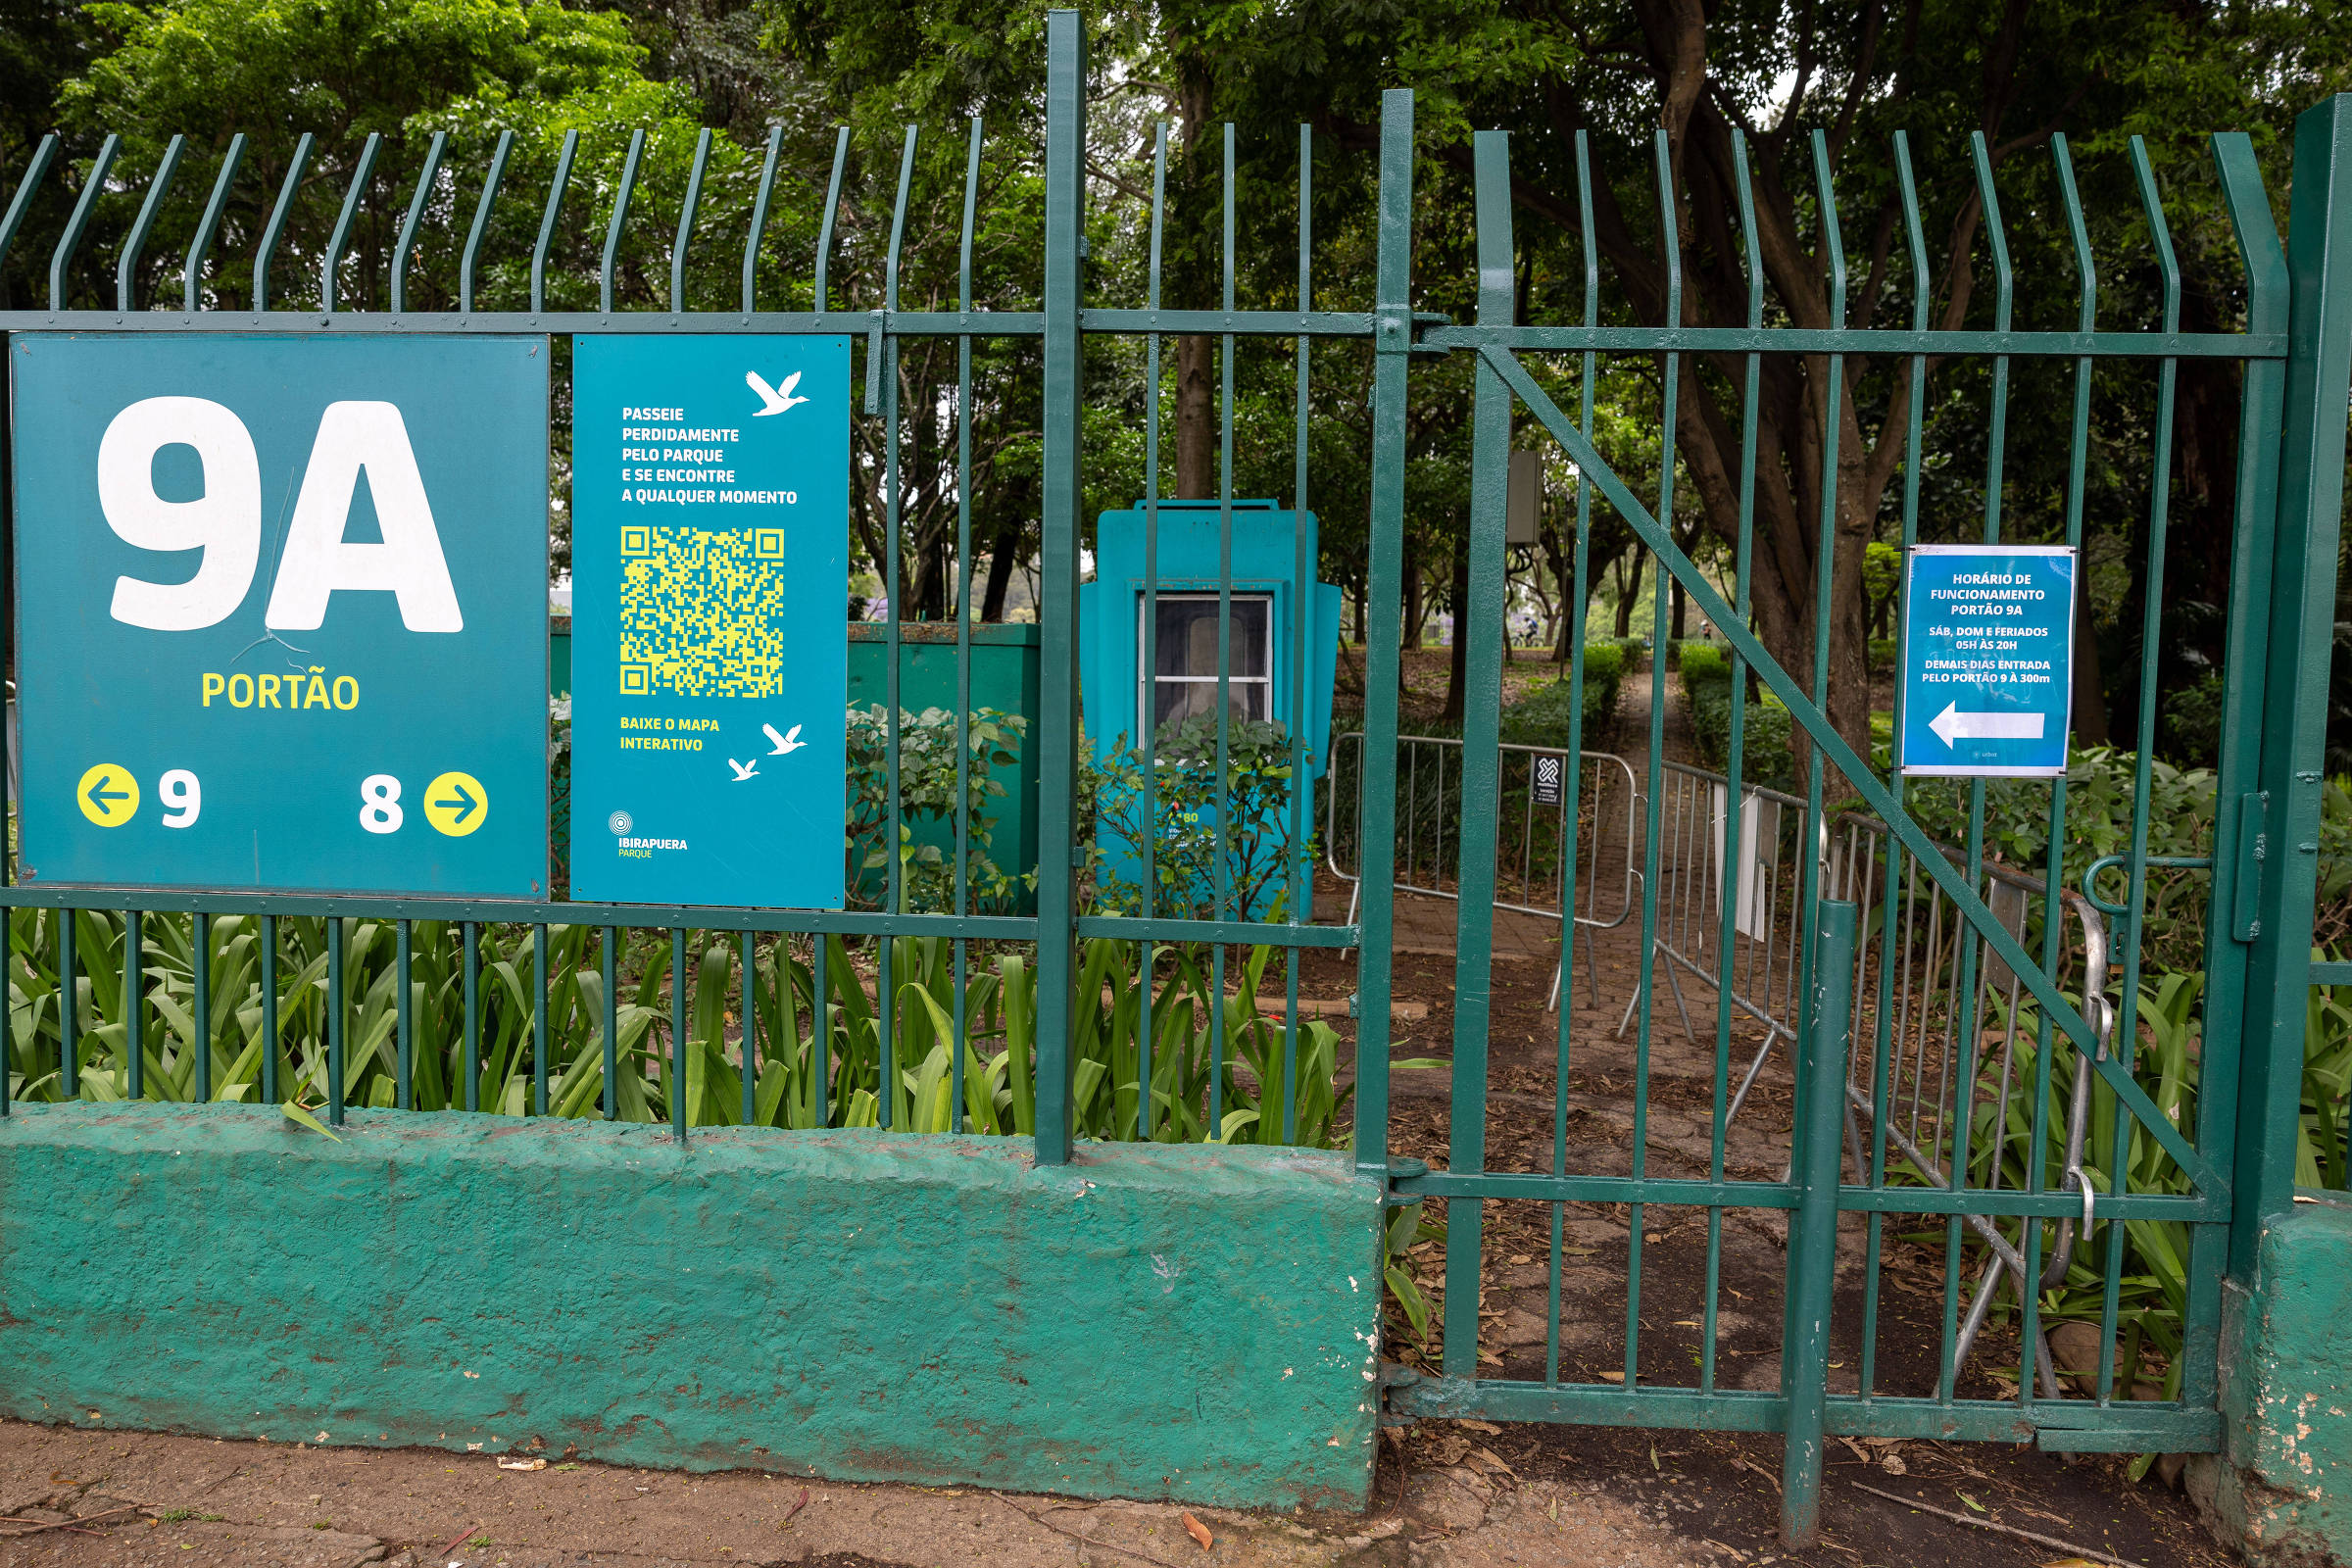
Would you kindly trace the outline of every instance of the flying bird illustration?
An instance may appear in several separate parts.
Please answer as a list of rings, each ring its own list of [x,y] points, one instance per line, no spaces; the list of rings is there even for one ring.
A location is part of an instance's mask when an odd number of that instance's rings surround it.
[[[803,725],[795,724],[787,734],[779,734],[772,724],[763,724],[762,728],[773,744],[771,755],[788,755],[808,744],[798,739]]]
[[[748,764],[728,758],[728,763],[734,774],[734,781],[743,781],[754,777],[757,772],[757,759]]]
[[[812,400],[795,395],[795,389],[802,376],[802,372],[796,371],[784,377],[780,391],[769,386],[757,371],[746,371],[746,384],[760,396],[764,406],[754,414],[754,417],[773,416],[785,412],[791,408]]]

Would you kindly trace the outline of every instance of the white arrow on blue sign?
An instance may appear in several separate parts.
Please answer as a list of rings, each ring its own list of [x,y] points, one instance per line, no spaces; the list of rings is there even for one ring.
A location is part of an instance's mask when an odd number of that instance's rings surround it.
[[[2078,553],[2067,546],[1922,545],[1909,552],[1905,580],[1899,762],[1906,775],[2054,776],[2065,772],[2069,728]]]

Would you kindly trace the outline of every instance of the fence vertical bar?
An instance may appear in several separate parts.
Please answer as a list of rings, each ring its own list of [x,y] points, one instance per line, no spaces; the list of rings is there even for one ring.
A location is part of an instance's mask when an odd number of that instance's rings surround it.
[[[279,1000],[277,988],[277,916],[266,914],[261,917],[262,937],[261,966],[263,993],[263,1093],[265,1102],[273,1104],[280,1102],[278,1051]]]
[[[344,1124],[344,995],[345,942],[342,916],[330,915],[325,918],[328,962],[324,1004],[327,1042],[326,1064],[328,1125],[337,1127]]]
[[[827,309],[828,275],[832,237],[838,212],[851,137],[849,126],[843,125],[838,130],[814,265],[813,287],[813,309],[821,315]]]
[[[469,1111],[480,1110],[480,1012],[478,956],[479,925],[473,921],[463,922],[462,956],[463,1036],[463,1069],[465,1073],[465,1107]]]
[[[1407,363],[1412,334],[1410,300],[1414,100],[1410,89],[1387,89],[1382,96],[1376,268],[1371,483],[1366,588],[1365,736],[1360,784],[1360,870],[1363,892],[1358,938],[1356,1092],[1353,1144],[1358,1171],[1386,1182],[1388,1174],[1389,1065],[1395,856],[1395,801],[1398,673],[1400,660]]]
[[[2224,721],[2217,761],[2217,801],[2240,803],[2261,784],[2262,713],[2268,675],[2261,650],[2269,639],[2280,453],[2275,434],[2282,425],[2286,366],[2275,360],[2247,362],[2243,373],[2224,675]],[[2218,878],[2205,914],[2206,1018],[2241,1020],[2239,1029],[2206,1027],[2197,1102],[2196,1146],[2231,1176],[2233,1195],[2250,1193],[2239,1137],[2241,1105],[2257,1089],[2241,1075],[2253,1045],[2253,1011],[2247,1007],[2251,951],[2241,919],[2259,919],[2259,910],[2237,910],[2233,882]],[[2290,314],[2286,260],[2250,138],[2231,132],[2214,137],[2211,150],[2246,276],[2246,330],[2283,333]],[[2197,1226],[2191,1234],[2182,1397],[2212,1401],[2218,1386],[2219,1325],[2225,1270],[2239,1279],[2235,1226]],[[2241,864],[2242,808],[2216,812],[2213,863],[2224,867]]]
[[[617,1118],[616,1086],[618,1067],[617,1040],[616,960],[617,929],[607,925],[602,930],[601,952],[603,1021],[602,1034],[603,1069],[603,1112],[606,1120]]]
[[[187,315],[193,315],[202,301],[202,281],[205,277],[205,252],[212,250],[212,236],[221,229],[221,213],[228,209],[228,188],[237,184],[237,172],[245,163],[245,130],[228,138],[228,152],[221,156],[221,173],[212,181],[212,196],[205,204],[205,216],[195,223],[195,237],[188,241],[188,257],[177,270]],[[5,249],[6,239],[0,236],[0,249]],[[435,143],[441,139],[435,130]]]
[[[670,255],[670,309],[673,315],[685,312],[685,278],[687,258],[713,133],[708,126],[700,130],[682,204],[678,226]]]
[[[0,217],[0,262],[4,260],[29,209],[30,202],[57,152],[59,141],[55,133],[48,133],[38,143],[4,217]],[[231,143],[232,157],[242,144],[241,136]]]
[[[416,231],[428,199],[436,185],[440,165],[446,149],[447,131],[436,131],[429,145],[407,210],[394,251],[390,292],[390,310],[395,316],[404,313],[407,305],[407,272],[414,256]],[[569,150],[578,134],[574,131],[566,134],[564,167],[567,167]],[[192,281],[189,310],[195,310]],[[559,189],[563,177],[559,170]]]
[[[1308,409],[1311,338],[1301,335],[1295,340],[1294,523],[1294,594],[1292,619],[1290,823],[1285,838],[1288,917],[1293,925],[1309,921],[1312,890],[1307,849],[1312,791],[1306,752],[1308,627],[1315,613],[1314,564],[1307,548]],[[1286,951],[1285,1004],[1282,1074],[1283,1143],[1294,1143],[1297,1131],[1299,951],[1294,947]],[[1302,316],[1311,310],[1312,131],[1309,124],[1299,125],[1298,199],[1298,308]]]
[[[1469,530],[1469,604],[1457,610],[1454,636],[1466,639],[1457,917],[1448,1169],[1475,1172],[1485,1168],[1493,963],[1492,953],[1499,786],[1499,711],[1505,593],[1507,482],[1513,398],[1495,370],[1482,356],[1475,368]],[[1508,132],[1490,129],[1474,135],[1477,323],[1508,327],[1515,321],[1515,273]],[[1483,1204],[1472,1200],[1450,1206],[1446,1289],[1448,1301],[1476,1301],[1482,1265]],[[1447,1312],[1443,1358],[1447,1376],[1473,1379],[1477,1372],[1479,1313]]]
[[[1040,1164],[1068,1162],[1072,1146],[1070,1030],[1073,971],[1077,682],[1076,581],[1083,358],[1080,325],[1086,122],[1084,42],[1081,14],[1072,8],[1049,12],[1044,240],[1043,450],[1038,843],[1041,847],[1037,903],[1039,940],[1034,1137]]]
[[[758,257],[767,220],[780,152],[782,125],[770,125],[747,239],[741,276],[742,312],[748,315],[756,312]]]
[[[192,1007],[196,1060],[210,1065],[214,1035],[211,1014],[212,994],[211,985],[212,942],[211,916],[198,911],[192,918],[192,933],[194,956],[192,967],[193,991]]]
[[[75,956],[74,910],[60,908],[57,912],[59,962],[58,982],[61,1054],[61,1088],[67,1099],[78,1099],[78,1047],[79,1013]]]
[[[549,1017],[548,934],[545,924],[534,924],[533,929],[534,989],[533,1019],[533,1115],[547,1115]]]
[[[573,129],[566,131],[560,149],[557,166],[553,173],[540,230],[532,254],[530,277],[530,310],[535,315],[544,309],[544,283],[546,260],[555,235],[567,187],[569,174],[576,152],[579,132]]]
[[[143,941],[143,912],[132,907],[124,913],[123,1010],[125,1025],[125,1098],[135,1101],[142,1098],[143,1076],[141,1057],[143,1047],[143,1012],[141,945]]]
[[[468,235],[461,259],[459,309],[467,314],[473,310],[474,276],[479,252],[485,238],[489,217],[494,207],[514,139],[512,130],[502,130],[496,143]]]
[[[120,144],[118,136],[110,132],[105,138],[93,162],[90,173],[52,254],[49,275],[49,309],[53,312],[65,312],[67,289],[66,274],[78,248],[97,197],[102,191]]]
[[[1147,338],[1146,368],[1144,580],[1142,586],[1142,639],[1140,661],[1143,696],[1138,721],[1141,754],[1139,821],[1144,824],[1138,914],[1148,922],[1154,914],[1157,848],[1156,782],[1159,460],[1162,334],[1154,331]],[[1139,943],[1139,984],[1140,988],[1137,1137],[1140,1142],[1153,1139],[1152,981],[1156,958],[1155,946],[1148,936]],[[1147,309],[1156,314],[1160,301],[1164,232],[1167,127],[1164,121],[1154,125],[1152,212],[1148,255]]]
[[[752,931],[738,932],[737,951],[739,973],[740,1063],[741,1071],[741,1123],[747,1126],[755,1123],[759,1067],[758,1023],[755,970],[756,948]]]
[[[2286,256],[2290,303],[2266,684],[2258,779],[2273,852],[2264,858],[2246,994],[2231,1274],[2251,1281],[2256,1238],[2292,1203],[2322,804],[2331,636],[2344,477],[2348,376],[2352,376],[2352,95],[2336,95],[2297,117]]]
[[[615,267],[620,240],[625,226],[627,209],[640,167],[647,138],[642,128],[632,131],[609,224],[600,270],[600,313],[612,314]]]
[[[270,268],[293,201],[305,172],[315,142],[314,133],[304,132],[298,140],[258,248],[253,268],[251,295],[253,313],[260,314],[268,310],[268,287]]]
[[[686,931],[682,926],[671,929],[670,999],[670,1069],[668,1089],[669,1111],[674,1136],[682,1148],[686,1139],[687,1115],[686,1073]]]
[[[413,927],[411,920],[403,918],[396,923],[395,941],[396,1029],[396,1106],[404,1110],[414,1108],[415,1041],[411,990]]]
[[[1799,1042],[1797,1127],[1802,1131],[1791,1160],[1799,1202],[1791,1216],[1787,1270],[1789,1332],[1784,1344],[1781,1385],[1787,1403],[1781,1541],[1791,1549],[1814,1546],[1820,1536],[1820,1494],[1824,1470],[1826,1391],[1836,1261],[1841,1123],[1850,1023],[1857,905],[1824,899],[1818,903],[1814,934],[1806,947],[1816,952],[1809,1023]]]
[[[339,269],[351,228],[356,220],[359,204],[368,184],[381,142],[381,133],[370,132],[363,145],[347,193],[330,235],[321,263],[320,281],[320,310],[331,315],[336,309],[335,273]]]
[[[960,917],[968,911],[970,801],[971,616],[971,428],[972,336],[965,332],[957,336],[956,431],[956,582],[952,600],[956,620],[957,700],[956,712],[956,789],[954,912]],[[951,1132],[963,1132],[965,1109],[965,1064],[971,1053],[967,1044],[966,993],[967,942],[959,936],[952,945]],[[968,314],[972,307],[972,256],[983,136],[982,120],[974,115],[969,123],[966,180],[959,242],[957,309]]]
[[[183,152],[184,137],[175,133],[170,140],[131,229],[122,246],[118,265],[117,311],[126,313],[133,311],[137,267],[160,206],[170,189]]]

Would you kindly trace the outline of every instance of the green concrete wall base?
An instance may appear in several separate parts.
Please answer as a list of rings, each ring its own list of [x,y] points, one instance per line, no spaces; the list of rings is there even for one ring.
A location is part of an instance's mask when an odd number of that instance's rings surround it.
[[[338,1144],[262,1107],[23,1104],[0,1124],[0,1415],[39,1421],[343,1445],[545,1451],[639,1465],[727,1468],[1264,1506],[1363,1505],[1374,1458],[1382,1192],[1338,1153],[1241,1148],[1089,1145],[1068,1167],[1039,1168],[1018,1140],[710,1129],[680,1150],[663,1127],[357,1110]]]
[[[2307,1568],[2352,1562],[2352,1354],[2345,1336],[2352,1323],[2352,1208],[2332,1202],[2302,1203],[2268,1227],[2260,1241],[2255,1288],[2250,1294],[2233,1281],[2225,1287],[2222,1396],[2225,1452],[2193,1458],[2186,1487],[2219,1540],[2242,1550],[2255,1568]]]

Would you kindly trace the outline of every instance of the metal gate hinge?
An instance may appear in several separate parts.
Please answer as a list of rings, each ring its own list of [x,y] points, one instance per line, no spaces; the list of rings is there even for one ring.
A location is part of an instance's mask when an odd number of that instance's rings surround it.
[[[1407,1156],[1390,1155],[1387,1164],[1388,1192],[1385,1206],[1399,1207],[1421,1200],[1423,1194],[1399,1194],[1396,1190],[1396,1183],[1427,1176],[1429,1168],[1425,1161]]]

